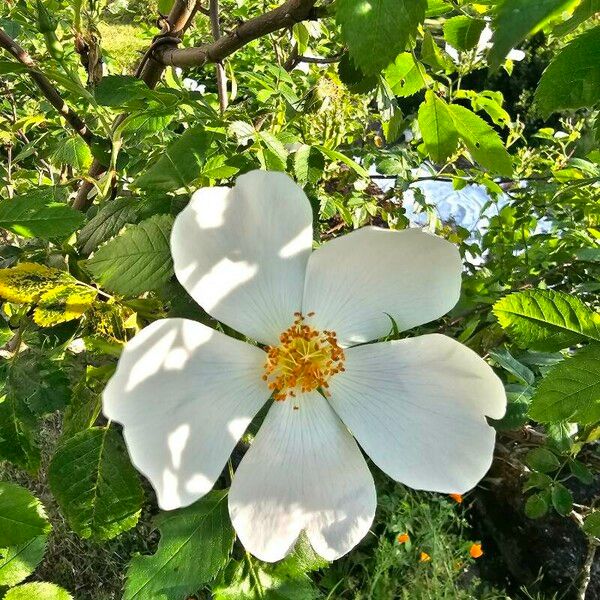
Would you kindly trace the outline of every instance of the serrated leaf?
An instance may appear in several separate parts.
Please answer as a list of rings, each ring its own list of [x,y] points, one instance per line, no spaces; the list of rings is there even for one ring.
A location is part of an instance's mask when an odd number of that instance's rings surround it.
[[[592,108],[599,102],[600,96],[600,25],[579,36],[560,51],[544,72],[535,94],[535,101],[540,112],[546,117],[556,111],[586,107]]]
[[[565,516],[569,514],[573,507],[573,498],[571,493],[562,483],[556,483],[552,488],[551,493],[552,505],[559,514]]]
[[[18,485],[6,482],[0,482],[0,549],[25,543],[36,537],[49,534],[51,527],[42,504],[33,494],[26,489]]]
[[[71,394],[69,380],[66,374],[57,363],[32,351],[26,351],[19,354],[11,363],[8,373],[6,389],[8,395],[18,402],[25,403],[35,415],[42,416],[63,408],[69,403]]]
[[[525,458],[525,463],[533,470],[543,473],[549,473],[554,471],[559,468],[560,462],[554,453],[547,449],[542,447],[538,447],[528,452]]]
[[[76,281],[68,273],[36,263],[20,263],[14,267],[6,269],[0,269],[0,297],[10,302],[19,303],[36,303],[45,292],[57,286]]]
[[[145,98],[151,96],[152,92],[144,82],[136,77],[124,75],[109,75],[104,77],[94,89],[94,95],[97,103],[104,106],[116,107],[125,105],[126,103],[136,99]]]
[[[165,130],[174,117],[174,108],[153,107],[128,115],[123,121],[120,127],[124,137],[135,140],[139,140],[159,132]]]
[[[0,396],[0,459],[8,461],[30,472],[34,472],[39,468],[40,458],[40,452],[36,442],[35,435],[36,419],[28,407],[23,401],[17,400],[11,395]]]
[[[574,357],[563,361],[551,369],[538,388],[532,400],[530,412],[531,418],[544,423],[567,420],[583,424],[590,424],[600,421],[600,344],[593,344],[578,352]]]
[[[387,82],[396,96],[405,97],[411,96],[426,86],[428,77],[424,68],[420,62],[416,61],[411,53],[406,52],[400,54],[385,70],[384,75]]]
[[[463,15],[449,18],[443,25],[444,39],[454,48],[461,51],[467,51],[475,48],[485,27],[485,21],[482,19],[476,19]]]
[[[102,205],[98,211],[84,226],[78,233],[78,244],[84,254],[88,255],[102,244],[118,234],[125,225],[137,223],[145,218],[158,214],[168,213],[170,209],[170,202],[166,202],[163,197],[142,201],[138,198],[122,197]]]
[[[197,126],[188,129],[175,141],[165,148],[159,158],[141,175],[133,183],[134,187],[153,190],[172,191],[186,186],[201,175],[202,167],[208,156],[210,148],[214,139],[214,135],[202,126]]]
[[[12,587],[18,584],[31,575],[42,559],[45,552],[47,540],[47,535],[41,535],[21,544],[0,550],[0,586]]]
[[[543,27],[552,17],[577,4],[578,0],[503,0],[496,10],[493,27],[494,31],[493,44],[488,56],[488,60],[492,68],[497,68],[513,48],[529,34],[533,33]]]
[[[590,469],[586,465],[579,461],[574,459],[569,462],[569,467],[571,472],[578,480],[587,485],[593,484],[594,480],[594,475]]]
[[[533,519],[540,518],[548,512],[549,504],[544,494],[534,494],[528,498],[525,504],[525,513],[528,517]]]
[[[127,229],[120,235],[103,245],[86,264],[96,281],[109,290],[127,296],[133,296],[158,288],[169,280],[173,273],[173,264],[170,249],[169,238],[174,219],[168,215],[157,215]]]
[[[67,237],[71,234],[80,226],[84,219],[83,214],[60,202],[55,202],[52,188],[45,189],[20,195],[10,200],[0,200],[0,227],[23,237],[37,237],[47,240]]]
[[[101,398],[99,394],[92,390],[82,382],[74,388],[71,402],[64,411],[62,429],[62,438],[66,439],[84,430],[92,427],[96,421],[101,411]]]
[[[32,583],[27,583],[11,589],[5,595],[4,600],[73,600],[73,597],[65,590],[54,584],[43,582],[36,582]]]
[[[79,171],[85,170],[90,166],[93,157],[89,147],[81,137],[77,136],[73,136],[65,139],[61,140],[58,146],[52,154],[53,161],[69,165]]]
[[[123,600],[181,600],[196,592],[217,575],[226,563],[232,548],[234,536],[227,509],[226,491],[214,490],[189,507],[159,515],[157,522],[161,537],[156,553],[151,556],[137,556],[133,558],[129,567]]]
[[[294,153],[294,170],[296,178],[301,185],[308,183],[315,184],[323,175],[325,164],[323,156],[320,152],[308,145],[304,144]]]
[[[348,53],[345,52],[338,64],[338,74],[341,80],[351,92],[358,94],[364,94],[370,92],[377,86],[379,79],[377,75],[366,75],[354,65],[353,61]]]
[[[522,347],[551,352],[572,346],[588,338],[600,342],[600,314],[595,313],[575,297],[551,290],[529,290],[511,294],[496,302],[493,311],[502,326],[514,341]]]
[[[109,427],[98,427],[82,431],[60,444],[51,462],[48,473],[51,490],[72,529],[82,538],[110,539],[136,525],[141,511],[143,492],[136,472],[129,459],[123,442],[117,431]]]
[[[589,514],[586,518],[583,525],[583,531],[589,535],[596,537],[600,537],[600,510],[596,510]]]
[[[252,572],[250,572],[247,563],[233,563],[223,581],[212,588],[213,600],[316,600],[320,595],[310,578],[305,573],[291,572],[284,566],[280,566],[286,561],[273,565],[267,564],[250,558],[252,562]]]
[[[453,104],[448,107],[455,127],[461,139],[474,159],[482,166],[491,172],[506,176],[512,176],[512,160],[497,132],[486,122],[470,110],[457,104]]]
[[[456,150],[458,143],[458,133],[450,112],[447,103],[436,95],[432,90],[426,92],[425,101],[420,106],[418,114],[418,122],[425,145],[432,160],[437,163],[443,163]]]
[[[64,322],[80,318],[92,305],[97,295],[96,289],[73,284],[68,284],[45,291],[39,299],[38,304],[34,312],[34,322],[42,327],[49,327]]]
[[[336,4],[336,20],[341,25],[342,36],[357,67],[367,75],[374,75],[391,63],[400,52],[404,51],[409,40],[415,36],[419,25],[424,21],[427,0],[339,0]]]

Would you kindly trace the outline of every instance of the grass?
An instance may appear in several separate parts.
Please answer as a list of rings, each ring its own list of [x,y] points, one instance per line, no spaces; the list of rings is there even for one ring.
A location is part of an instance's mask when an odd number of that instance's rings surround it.
[[[478,541],[472,537],[465,519],[465,510],[449,497],[414,491],[380,476],[377,483],[379,497],[378,510],[374,526],[366,541],[353,552],[332,565],[324,574],[320,583],[323,588],[331,587],[328,598],[334,599],[379,600],[401,599],[406,600],[509,600],[509,596],[479,579],[477,560],[470,557],[469,551],[472,544]],[[400,544],[397,537],[408,533],[409,541]],[[422,551],[429,556],[431,560],[420,561]],[[487,560],[485,555],[479,561]]]
[[[150,44],[151,38],[145,35],[145,30],[140,26],[135,24],[117,23],[106,23],[102,22],[97,25],[102,37],[102,46],[105,58],[109,64],[111,73],[119,73],[130,74],[133,68],[139,61],[141,54]]]

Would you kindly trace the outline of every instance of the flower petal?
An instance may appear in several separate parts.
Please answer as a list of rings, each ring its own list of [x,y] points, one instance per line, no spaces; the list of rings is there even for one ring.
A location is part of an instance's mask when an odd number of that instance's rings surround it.
[[[500,419],[505,412],[506,398],[502,383],[487,363],[465,346],[443,335],[433,334],[410,339],[360,346],[346,350],[346,371],[330,379],[331,404],[365,451],[377,465],[391,477],[413,488],[448,493],[463,493],[473,487],[486,473],[491,463],[496,432],[487,423],[484,415]]]
[[[125,440],[133,463],[150,481],[156,491],[160,507],[168,510],[191,504],[210,490],[219,476],[231,452],[252,419],[271,394],[261,378],[265,354],[262,350],[229,337],[194,321],[183,319],[165,319],[154,322],[139,333],[125,346],[116,371],[103,393],[103,408],[106,416],[123,424]]]
[[[320,329],[333,329],[341,343],[347,345],[371,341],[389,333],[392,327],[389,315],[393,318],[401,331],[440,318],[455,305],[459,298],[461,279],[461,260],[456,246],[440,238],[415,229],[393,231],[372,227],[366,227],[326,243],[312,254],[308,263],[302,313],[316,312],[311,324]]]
[[[247,550],[262,560],[272,562],[281,559],[291,551],[300,532],[304,529],[315,551],[326,559],[333,560],[347,553],[366,535],[374,517],[376,502],[374,482],[364,459],[356,443],[323,397],[314,391],[282,402],[274,402],[251,447],[243,459],[235,474],[229,495],[229,509],[232,522],[240,540]]]
[[[312,246],[312,210],[303,190],[282,172],[253,171],[239,177],[234,188],[203,188],[194,193],[189,204],[176,218],[171,237],[171,245],[176,275],[189,294],[212,316],[250,337],[267,344],[277,343],[279,335],[293,322],[293,313],[300,310],[306,265]]]

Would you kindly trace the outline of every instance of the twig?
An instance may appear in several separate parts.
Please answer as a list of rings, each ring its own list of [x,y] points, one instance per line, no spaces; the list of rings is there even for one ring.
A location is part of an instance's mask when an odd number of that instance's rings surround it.
[[[198,47],[184,48],[161,48],[153,56],[165,66],[188,67],[200,66],[210,63],[217,63],[252,41],[281,29],[288,28],[301,21],[319,18],[314,8],[315,0],[288,0],[284,4],[268,12],[253,18],[239,25],[232,31],[212,43]]]
[[[580,580],[576,596],[577,600],[585,600],[588,587],[591,581],[591,573],[597,548],[598,548],[598,542],[591,538],[588,543],[588,549],[585,561],[581,571]]]
[[[227,90],[227,81],[224,66],[222,62],[217,62],[216,65],[217,87],[220,109],[221,113],[224,113],[228,105]],[[221,38],[221,31],[219,17],[219,4],[218,0],[210,0],[209,11],[212,35],[214,40],[217,41]]]
[[[0,28],[0,46],[7,51],[22,64],[28,69],[28,73],[44,95],[48,100],[64,118],[67,122],[86,143],[90,146],[93,139],[93,135],[84,122],[79,116],[70,109],[56,89],[46,77],[38,70],[34,61],[31,57],[20,45]]]
[[[146,83],[150,89],[155,88],[166,66],[155,60],[154,49],[159,39],[168,38],[181,38],[187,27],[193,22],[191,17],[197,9],[198,4],[197,0],[176,0],[167,18],[161,20],[161,32],[155,38],[151,47],[152,51],[147,51],[142,58],[141,63],[135,74]],[[81,184],[73,204],[74,208],[84,211],[92,204],[94,197],[90,198],[90,194],[94,187],[93,181],[105,172],[107,168],[95,159],[90,168],[89,175]],[[124,116],[120,115],[115,122],[115,126],[122,122]]]

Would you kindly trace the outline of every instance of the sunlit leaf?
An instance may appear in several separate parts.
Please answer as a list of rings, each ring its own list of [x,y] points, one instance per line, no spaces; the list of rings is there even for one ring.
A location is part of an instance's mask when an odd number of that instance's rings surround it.
[[[140,515],[143,494],[137,474],[130,462],[123,441],[117,431],[107,426],[88,429],[65,440],[58,448],[50,465],[48,475],[51,489],[63,513],[74,531],[83,538],[109,539],[135,526]]]

